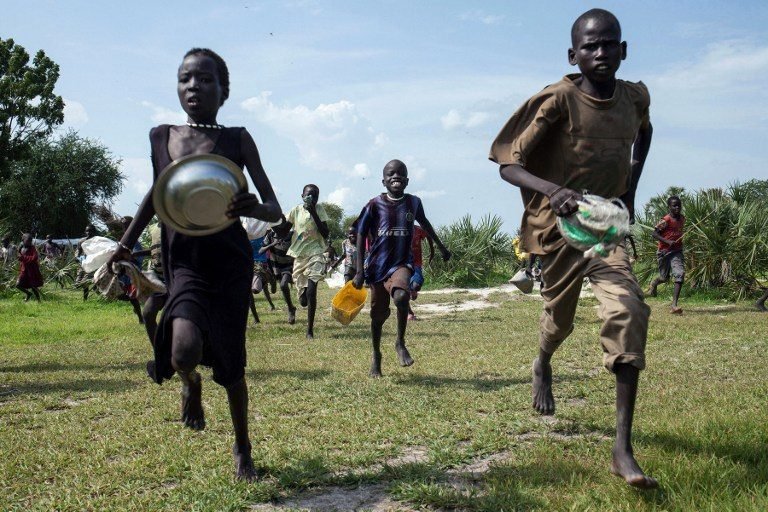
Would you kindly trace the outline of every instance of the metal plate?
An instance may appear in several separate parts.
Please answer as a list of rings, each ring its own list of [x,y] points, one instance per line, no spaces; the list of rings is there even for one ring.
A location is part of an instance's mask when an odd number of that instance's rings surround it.
[[[163,170],[155,183],[152,197],[155,210],[161,221],[178,232],[192,236],[205,236],[221,231],[239,220],[227,217],[226,210],[232,199],[238,193],[247,191],[247,182],[242,170],[232,161],[219,155],[209,154],[184,156],[172,162]]]

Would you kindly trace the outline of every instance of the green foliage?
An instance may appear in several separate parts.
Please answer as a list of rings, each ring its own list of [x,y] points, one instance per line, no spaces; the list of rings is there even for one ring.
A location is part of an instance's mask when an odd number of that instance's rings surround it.
[[[477,224],[473,224],[470,216],[466,215],[456,222],[438,229],[438,236],[452,253],[452,258],[446,263],[438,256],[424,269],[429,281],[436,283],[454,286],[484,286],[498,283],[500,276],[508,276],[514,265],[516,266],[511,236],[501,230],[502,222],[501,217],[486,215]]]
[[[82,232],[85,225],[91,222],[94,206],[102,202],[107,202],[119,194],[124,179],[119,169],[120,161],[112,156],[107,148],[97,141],[81,137],[73,130],[57,139],[38,140],[30,148],[28,158],[12,163],[8,177],[0,189],[0,231],[16,232],[23,231],[44,235],[50,233],[57,237],[66,237]]]
[[[30,67],[29,62],[29,55],[24,48],[14,43],[13,39],[0,40],[0,181],[8,176],[10,164],[25,157],[33,144],[49,136],[54,128],[64,121],[64,103],[62,98],[54,93],[54,88],[59,75],[59,67],[39,49]]]
[[[638,248],[638,263],[634,269],[641,281],[649,281],[656,273],[656,242],[650,237],[655,225],[667,212],[666,198],[674,192],[681,197],[686,224],[683,241],[686,264],[686,280],[692,288],[705,289],[722,288],[729,294],[740,297],[753,292],[768,275],[768,210],[766,200],[768,196],[768,180],[752,180],[743,184],[735,183],[725,189],[715,188],[690,193],[681,188],[674,188],[651,199],[644,209],[644,213],[638,215],[634,229]]]

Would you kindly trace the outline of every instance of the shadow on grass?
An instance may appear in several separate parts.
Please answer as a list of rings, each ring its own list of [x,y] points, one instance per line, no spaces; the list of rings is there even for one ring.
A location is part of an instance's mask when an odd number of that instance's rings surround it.
[[[647,434],[641,436],[643,442],[657,445],[668,451],[694,453],[714,456],[729,459],[736,463],[747,465],[764,475],[768,475],[768,442],[751,442],[734,431],[734,425],[721,425],[717,432],[713,432],[710,437],[705,434],[692,437],[684,437],[668,433]],[[712,441],[713,438],[721,438],[720,432],[735,432],[728,441]]]
[[[328,370],[292,370],[270,369],[253,370],[246,370],[246,373],[249,378],[260,380],[266,380],[275,378],[286,377],[302,380],[318,380],[331,375],[332,372]]]
[[[141,386],[134,381],[121,379],[80,379],[76,380],[55,382],[44,382],[40,381],[29,384],[18,384],[13,386],[20,392],[15,396],[28,395],[42,395],[77,392],[106,392],[110,393],[126,391]]]
[[[52,361],[33,363],[15,366],[6,367],[0,366],[0,372],[17,373],[44,372],[71,371],[82,371],[95,370],[99,371],[110,370],[138,370],[145,373],[146,362],[133,362],[111,363],[97,364],[80,362],[68,363],[63,363]]]
[[[451,387],[461,389],[474,389],[480,391],[496,391],[503,388],[516,385],[529,385],[532,379],[528,376],[521,378],[505,378],[485,375],[481,375],[470,378],[459,378],[443,376],[423,375],[409,375],[402,377],[396,378],[393,383],[404,385],[415,385],[432,388],[447,387]],[[586,380],[590,378],[587,374],[566,374],[554,377],[554,383],[560,382]]]

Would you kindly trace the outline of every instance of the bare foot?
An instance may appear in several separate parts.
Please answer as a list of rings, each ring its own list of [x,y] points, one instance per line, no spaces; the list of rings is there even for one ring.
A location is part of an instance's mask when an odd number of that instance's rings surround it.
[[[555,403],[552,391],[552,372],[551,365],[541,363],[538,357],[533,361],[532,374],[532,405],[535,410],[543,415],[553,415],[555,411]]]
[[[677,306],[673,306],[670,310],[670,313],[674,315],[681,315],[683,314],[683,310],[682,308]]]
[[[288,314],[288,323],[292,325],[295,324],[296,318],[296,308],[290,308]]]
[[[755,305],[759,311],[764,312],[768,312],[768,309],[763,302],[758,301],[758,302],[755,303]]]
[[[306,334],[306,338],[309,342],[310,341],[314,340],[314,336],[312,331],[308,330]]]
[[[621,450],[613,448],[613,458],[610,471],[611,473],[624,479],[628,485],[641,489],[653,489],[658,487],[658,481],[655,479],[646,475],[638,465],[631,451]]]
[[[651,297],[657,297],[657,291],[655,287],[652,287],[644,294]]]
[[[194,372],[189,375],[189,384],[183,384],[182,388],[181,415],[181,420],[185,425],[193,430],[203,430],[205,427],[205,422],[204,413],[201,400],[201,378],[199,373]]]
[[[399,362],[401,366],[405,367],[410,366],[414,364],[414,360],[413,360],[403,342],[396,342],[395,347]]]
[[[374,378],[378,378],[382,377],[381,368],[381,354],[380,353],[372,355],[372,359],[371,366],[369,373],[369,377]]]
[[[245,449],[241,450],[240,451],[236,444],[233,448],[233,455],[236,471],[236,478],[239,480],[244,480],[247,482],[252,482],[259,478],[253,462],[251,454],[251,447],[249,446]]]

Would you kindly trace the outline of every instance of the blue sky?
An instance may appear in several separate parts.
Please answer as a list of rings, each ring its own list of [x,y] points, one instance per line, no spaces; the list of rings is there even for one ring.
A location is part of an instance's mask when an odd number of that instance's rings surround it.
[[[231,96],[218,115],[222,125],[247,127],[258,144],[265,168],[285,211],[298,202],[303,185],[312,181],[321,187],[321,200],[331,200],[353,214],[381,190],[381,168],[392,157],[406,161],[412,174],[408,191],[421,196],[432,224],[444,225],[468,213],[477,218],[488,213],[500,215],[511,233],[518,227],[522,207],[518,190],[502,182],[486,155],[494,136],[523,100],[574,70],[566,60],[571,22],[588,7],[606,7],[621,20],[629,55],[619,71],[619,78],[644,81],[651,91],[654,141],[638,191],[639,204],[672,185],[695,189],[768,176],[763,150],[768,138],[768,93],[763,83],[768,74],[768,2],[664,1],[586,3],[579,1],[528,2],[408,1],[351,2],[291,1],[183,2],[1,1],[0,36],[24,46],[30,54],[42,48],[62,68],[57,90],[67,103],[65,126],[104,143],[121,160],[127,182],[114,208],[120,214],[132,214],[151,183],[148,132],[153,125],[185,121],[176,96],[175,72],[185,51],[194,46],[213,48],[227,60],[231,76]]]

